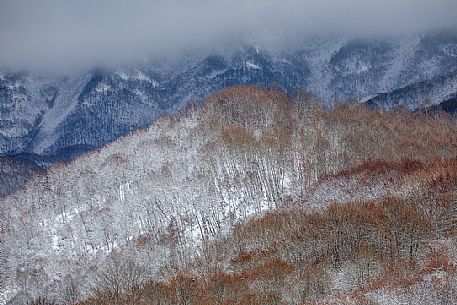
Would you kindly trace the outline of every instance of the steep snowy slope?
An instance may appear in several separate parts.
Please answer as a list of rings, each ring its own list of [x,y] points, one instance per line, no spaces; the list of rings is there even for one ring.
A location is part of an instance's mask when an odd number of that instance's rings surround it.
[[[433,78],[429,80],[418,82],[385,94],[380,94],[366,101],[370,105],[375,105],[384,110],[394,110],[397,106],[402,106],[410,110],[416,110],[414,109],[429,107],[433,105],[437,105],[452,99],[457,93],[457,72],[452,72],[450,74]]]

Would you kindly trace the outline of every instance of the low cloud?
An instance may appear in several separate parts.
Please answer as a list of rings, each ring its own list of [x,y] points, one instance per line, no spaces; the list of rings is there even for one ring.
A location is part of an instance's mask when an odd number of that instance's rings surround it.
[[[401,35],[438,29],[457,27],[457,0],[386,0],[382,1],[360,0],[169,0],[20,0],[0,0],[0,65],[25,67],[34,66],[44,67],[89,65],[99,63],[118,63],[150,57],[176,54],[180,52],[206,50],[223,50],[244,42],[254,42],[272,48],[291,47],[309,35],[333,33],[339,34],[372,36],[377,35]]]

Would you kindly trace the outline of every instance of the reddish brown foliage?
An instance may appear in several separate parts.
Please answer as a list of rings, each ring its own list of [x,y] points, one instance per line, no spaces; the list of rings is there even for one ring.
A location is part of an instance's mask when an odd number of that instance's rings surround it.
[[[303,188],[302,192],[313,192],[308,186],[314,183],[316,188],[326,181],[337,181],[345,186],[354,181],[354,191],[365,186],[383,186],[386,191],[377,197],[371,197],[369,191],[362,198],[342,204],[322,202],[326,210],[306,212],[306,200],[294,198],[297,205],[265,214],[235,226],[231,235],[220,241],[214,241],[214,249],[228,255],[216,263],[222,268],[210,272],[195,270],[194,274],[179,274],[165,282],[151,282],[140,289],[140,304],[282,304],[286,295],[303,304],[315,303],[331,293],[328,273],[349,266],[355,266],[365,284],[353,290],[350,294],[333,296],[340,305],[348,297],[364,302],[363,293],[381,288],[389,289],[406,288],[417,283],[427,274],[440,270],[452,275],[457,269],[448,256],[430,250],[431,240],[456,236],[457,221],[457,127],[449,117],[434,117],[404,112],[386,113],[353,104],[339,105],[331,112],[307,102],[313,98],[305,94],[297,97],[307,106],[295,106],[283,93],[263,91],[252,87],[237,87],[223,90],[209,97],[201,109],[188,109],[183,115],[200,114],[204,119],[199,133],[210,138],[205,147],[212,153],[223,147],[240,156],[269,154],[279,167],[299,172],[304,178],[297,187]],[[147,242],[147,236],[138,239],[139,247]],[[104,298],[86,304],[105,304]],[[163,119],[161,124],[173,124],[173,119]],[[436,279],[435,284],[440,287],[444,284]]]

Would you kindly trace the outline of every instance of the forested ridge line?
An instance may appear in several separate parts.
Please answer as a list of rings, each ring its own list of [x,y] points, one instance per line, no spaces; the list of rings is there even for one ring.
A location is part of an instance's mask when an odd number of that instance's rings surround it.
[[[263,90],[256,87],[232,87],[210,95],[202,106],[193,105],[177,116],[164,117],[148,128],[134,132],[97,151],[81,156],[67,165],[57,165],[30,180],[22,190],[2,201],[2,230],[4,272],[0,275],[10,304],[49,300],[59,304],[106,304],[305,304],[309,302],[356,304],[374,302],[395,304],[397,289],[405,289],[402,294],[413,299],[427,297],[445,302],[455,300],[455,255],[457,127],[453,118],[443,113],[425,114],[402,111],[384,112],[354,103],[339,105],[329,111],[315,103],[315,98],[306,93],[299,93],[292,99],[280,92]]]

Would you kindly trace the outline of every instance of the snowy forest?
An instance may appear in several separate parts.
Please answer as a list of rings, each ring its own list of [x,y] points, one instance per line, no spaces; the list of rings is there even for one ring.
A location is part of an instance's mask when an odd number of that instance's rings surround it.
[[[67,164],[56,164],[44,171],[26,171],[28,178],[20,190],[0,198],[0,304],[57,305],[97,305],[120,304],[130,305],[307,304],[457,304],[457,125],[454,117],[436,109],[411,112],[404,109],[388,112],[358,102],[346,102],[328,110],[318,98],[307,92],[298,92],[289,96],[277,90],[251,86],[225,88],[208,96],[202,104],[191,104],[178,114],[161,117],[149,127],[134,131],[99,149],[84,154]]]

